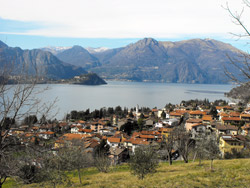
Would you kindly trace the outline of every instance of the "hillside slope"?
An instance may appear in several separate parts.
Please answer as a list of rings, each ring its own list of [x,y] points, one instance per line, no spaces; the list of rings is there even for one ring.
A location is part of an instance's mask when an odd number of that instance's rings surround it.
[[[140,188],[138,187],[151,188],[164,188],[169,187],[182,188],[204,188],[208,187],[233,188],[245,188],[250,186],[250,176],[249,172],[250,168],[250,159],[235,159],[233,160],[216,160],[214,163],[214,171],[209,171],[209,165],[210,161],[205,161],[202,166],[198,166],[198,162],[184,164],[182,161],[174,162],[172,166],[166,163],[161,163],[156,173],[148,176],[143,180],[139,180],[129,172],[129,169],[127,165],[113,167],[111,171],[107,173],[100,173],[94,168],[82,169],[82,177],[83,183],[79,186],[77,174],[75,171],[68,174],[71,178],[72,183],[71,187],[77,187],[96,188],[105,187],[110,188],[125,187]],[[13,181],[9,180],[4,187],[9,188],[13,188],[17,186]],[[41,185],[37,184],[25,185],[20,184],[22,188],[40,187]],[[59,185],[57,187],[69,187],[69,185]]]

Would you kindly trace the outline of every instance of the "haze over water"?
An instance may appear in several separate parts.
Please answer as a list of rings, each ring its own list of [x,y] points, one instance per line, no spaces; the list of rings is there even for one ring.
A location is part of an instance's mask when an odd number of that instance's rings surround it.
[[[218,99],[230,100],[224,96],[224,92],[229,92],[233,85],[223,85],[201,84],[185,84],[163,83],[154,83],[132,82],[127,82],[109,81],[107,85],[96,86],[74,85],[49,85],[50,89],[41,95],[44,102],[51,101],[57,97],[58,101],[56,105],[59,110],[59,112],[56,117],[58,119],[62,119],[66,114],[73,110],[85,110],[89,108],[91,111],[105,107],[114,107],[118,106],[131,108],[136,106],[137,104],[141,107],[148,107],[152,108],[154,107],[163,108],[167,103],[178,104],[183,100],[196,99],[203,99],[207,98],[211,101]],[[38,87],[44,87],[43,85]]]

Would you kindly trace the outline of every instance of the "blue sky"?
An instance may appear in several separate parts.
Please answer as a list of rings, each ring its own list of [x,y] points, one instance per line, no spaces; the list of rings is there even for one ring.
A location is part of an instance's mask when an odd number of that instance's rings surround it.
[[[240,12],[244,6],[241,0],[212,0],[208,1],[194,0],[153,0],[69,0],[0,0],[0,40],[12,47],[18,46],[24,49],[40,48],[47,46],[67,46],[80,45],[84,47],[102,47],[115,48],[124,46],[146,37],[151,37],[161,41],[179,41],[184,39],[201,38],[210,38],[229,43],[236,47],[249,52],[249,46],[247,46],[247,39],[240,39],[233,37],[229,32],[239,34],[243,32],[242,28],[233,24],[228,12],[221,7],[225,7],[227,2],[233,12]],[[250,8],[244,10],[242,17],[247,27],[250,15]]]

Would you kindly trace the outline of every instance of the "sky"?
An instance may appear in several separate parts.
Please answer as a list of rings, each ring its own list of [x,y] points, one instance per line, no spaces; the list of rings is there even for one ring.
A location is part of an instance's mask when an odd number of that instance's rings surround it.
[[[112,48],[121,47],[147,37],[154,38],[161,41],[176,41],[195,38],[210,38],[230,43],[234,46],[249,52],[248,42],[247,38],[238,38],[230,33],[239,34],[243,32],[242,28],[233,23],[228,11],[224,9],[228,5],[233,13],[242,11],[244,4],[242,0],[169,0],[59,0],[0,0],[0,40],[13,47],[18,46],[24,49],[38,48],[48,46],[65,46],[80,45],[84,47],[105,47]],[[245,25],[249,26],[250,8],[245,8],[242,17]]]

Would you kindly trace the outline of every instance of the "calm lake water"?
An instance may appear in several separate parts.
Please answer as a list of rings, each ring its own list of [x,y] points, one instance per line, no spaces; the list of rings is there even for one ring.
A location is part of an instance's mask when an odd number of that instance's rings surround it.
[[[85,110],[89,108],[91,111],[103,107],[114,107],[118,106],[131,108],[136,106],[137,104],[141,107],[148,107],[152,108],[154,107],[163,108],[168,103],[179,104],[182,100],[197,99],[203,99],[207,98],[211,101],[218,99],[230,100],[224,97],[224,93],[230,91],[233,85],[221,85],[199,84],[185,84],[163,83],[153,83],[131,82],[127,82],[109,81],[107,85],[95,86],[73,85],[49,85],[50,89],[42,94],[41,97],[44,102],[52,101],[56,98],[58,99],[57,106],[59,112],[56,117],[57,119],[61,119],[72,110]],[[45,87],[43,84],[38,87]]]

